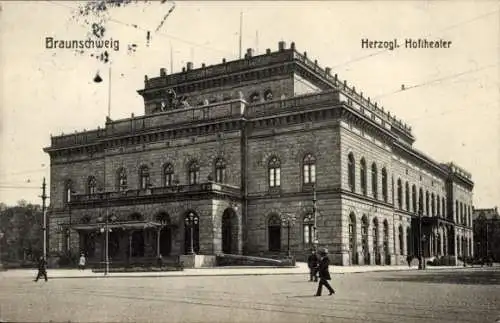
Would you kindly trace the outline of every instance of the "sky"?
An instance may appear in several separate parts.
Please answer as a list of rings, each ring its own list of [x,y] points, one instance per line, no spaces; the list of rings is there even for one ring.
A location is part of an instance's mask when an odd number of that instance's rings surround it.
[[[329,66],[338,76],[411,126],[416,139],[414,146],[440,162],[454,162],[471,173],[474,184],[473,199],[475,208],[489,208],[500,204],[500,66],[500,1],[372,1],[368,2],[342,1],[214,2],[179,1],[161,26],[162,20],[173,6],[171,0],[164,3],[139,1],[120,8],[109,8],[104,39],[120,40],[119,51],[111,51],[111,118],[117,119],[144,114],[143,99],[135,92],[144,87],[144,75],[156,77],[162,67],[178,72],[191,60],[195,67],[220,63],[222,59],[233,60],[239,57],[240,12],[243,16],[242,49],[254,48],[259,55],[267,49],[277,50],[279,41],[295,42],[297,49],[324,67]],[[40,204],[42,178],[49,180],[50,157],[41,149],[50,145],[50,136],[104,127],[108,101],[108,67],[91,56],[92,52],[77,53],[70,49],[46,49],[46,37],[61,40],[87,40],[90,29],[76,10],[79,3],[58,1],[1,2],[0,37],[0,122],[0,202],[12,205],[21,199]],[[403,48],[406,38],[452,41],[450,48],[418,49]],[[398,40],[403,46],[394,50],[361,48],[362,39],[374,41]],[[100,84],[92,81],[97,72],[105,79]],[[129,44],[137,44],[135,53],[128,50]],[[146,34],[149,29],[151,38],[148,43]],[[402,83],[407,90],[401,91]]]

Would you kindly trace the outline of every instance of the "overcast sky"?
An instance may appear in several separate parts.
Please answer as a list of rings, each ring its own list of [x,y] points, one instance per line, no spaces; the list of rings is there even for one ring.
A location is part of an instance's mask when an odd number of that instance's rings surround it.
[[[113,63],[111,117],[115,119],[144,114],[143,101],[136,91],[144,86],[144,75],[158,76],[161,67],[178,71],[189,61],[193,61],[195,67],[219,63],[224,58],[231,60],[238,58],[239,16],[243,12],[243,50],[251,46],[262,54],[267,47],[277,51],[278,41],[295,42],[299,52],[306,51],[311,59],[317,59],[321,66],[330,66],[339,77],[371,97],[386,109],[411,125],[416,138],[415,147],[441,162],[453,161],[471,173],[475,182],[474,203],[476,208],[500,206],[500,111],[499,106],[500,6],[498,1],[432,2],[423,1],[319,2],[248,2],[177,2],[175,8],[156,34],[155,30],[172,6],[171,2],[140,3],[108,11],[113,21],[106,24],[105,39],[120,40],[120,50],[110,52]],[[50,135],[91,129],[104,125],[107,108],[107,69],[87,52],[79,55],[68,49],[45,49],[46,36],[61,40],[85,40],[90,27],[72,18],[76,2],[3,2],[0,22],[1,44],[0,121],[0,201],[11,205],[23,199],[40,204],[41,184],[44,175],[49,181],[49,157],[41,149],[50,145]],[[365,38],[372,40],[390,40],[397,38],[401,44],[407,38],[452,41],[450,49],[407,49],[403,47],[395,50],[363,49],[360,41]],[[98,70],[105,80],[97,85],[92,80]],[[136,53],[129,53],[126,45],[137,43]],[[146,47],[146,30],[151,30],[151,40]],[[409,89],[400,92],[402,83]],[[172,48],[173,62],[169,59]]]

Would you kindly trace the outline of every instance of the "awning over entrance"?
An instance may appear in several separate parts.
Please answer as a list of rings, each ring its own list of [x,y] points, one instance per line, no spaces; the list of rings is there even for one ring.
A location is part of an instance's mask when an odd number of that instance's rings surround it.
[[[151,228],[157,228],[162,227],[167,225],[159,222],[147,221],[129,221],[125,222],[111,222],[107,224],[108,229],[122,229],[139,230]],[[106,227],[105,223],[94,223],[90,224],[81,224],[73,225],[72,229],[79,231],[97,231]]]

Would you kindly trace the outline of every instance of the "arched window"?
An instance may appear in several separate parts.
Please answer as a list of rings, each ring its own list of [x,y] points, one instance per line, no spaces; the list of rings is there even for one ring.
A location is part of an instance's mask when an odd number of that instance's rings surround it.
[[[355,161],[354,157],[352,153],[349,153],[348,158],[348,184],[351,191],[354,192],[355,190]]]
[[[421,187],[419,190],[419,205],[418,210],[419,214],[423,214],[424,208],[423,191],[423,190]]]
[[[308,154],[304,157],[303,164],[303,183],[306,184],[311,184],[315,183],[316,175],[316,160],[314,156],[310,154]]]
[[[356,218],[354,213],[349,214],[349,248],[351,260],[352,264],[357,264],[357,256],[356,235]]]
[[[460,220],[461,224],[464,224],[463,210],[463,206],[462,202],[459,203],[460,209]]]
[[[93,176],[89,176],[87,182],[87,194],[92,195],[96,194],[97,192],[97,185],[96,178]]]
[[[226,164],[224,159],[220,158],[218,158],[215,163],[215,181],[219,183],[224,183],[226,179]]]
[[[268,165],[269,179],[269,187],[272,188],[276,187],[280,187],[280,162],[278,158],[276,157],[272,157],[269,161]]]
[[[190,185],[197,184],[198,184],[199,180],[199,176],[200,168],[198,162],[195,160],[189,164],[188,169],[189,183]]]
[[[174,174],[174,169],[172,164],[168,163],[163,167],[163,175],[164,181],[163,179],[164,185],[165,187],[169,187],[173,186]]]
[[[389,243],[389,228],[388,221],[386,220],[384,220],[383,225],[383,245],[384,255],[385,259],[384,259],[386,264],[390,264],[390,260]]]
[[[145,189],[149,188],[150,180],[149,167],[145,165],[144,165],[140,167],[139,174],[140,182],[139,180],[140,189]]]
[[[405,254],[404,249],[404,237],[403,228],[400,224],[399,229],[399,241],[400,255],[404,255]]]
[[[362,248],[364,264],[370,264],[370,256],[368,240],[369,224],[368,220],[365,214],[362,218],[361,231],[361,236]]]
[[[69,179],[67,180],[66,180],[64,184],[63,201],[64,203],[68,203],[71,201],[72,189],[73,184],[71,180]]]
[[[281,249],[281,221],[278,215],[274,214],[268,219],[268,247],[269,251],[280,251]]]
[[[429,216],[429,193],[430,192],[426,191],[425,200],[425,212],[426,216]]]
[[[367,173],[366,162],[364,158],[362,158],[360,162],[360,182],[362,194],[365,195],[367,194]]]
[[[435,209],[436,211],[435,204],[435,196],[433,192],[431,195],[431,216],[435,217]]]
[[[402,184],[401,179],[398,179],[397,182],[397,189],[398,205],[399,209],[403,209],[403,199],[402,188]]]
[[[439,195],[436,195],[436,214],[439,218],[441,215],[440,208],[441,202],[440,202],[441,200]]]
[[[373,221],[372,233],[373,241],[373,253],[376,257],[376,263],[378,262],[379,248],[379,231],[378,222],[377,218],[374,218]]]
[[[120,168],[117,172],[117,190],[120,191],[125,191],[127,188],[127,176],[125,168]]]
[[[371,177],[373,199],[374,198],[376,199],[378,195],[378,172],[377,167],[375,163],[373,163],[371,169]]]
[[[303,232],[304,244],[307,245],[313,243],[314,237],[314,219],[312,214],[307,214],[304,216],[303,223]]]
[[[410,212],[410,191],[409,184],[410,183],[406,182],[405,187],[405,205],[406,211]]]
[[[387,171],[385,167],[382,170],[382,193],[384,202],[387,202],[388,200],[388,186],[387,175]]]
[[[417,199],[416,186],[414,185],[412,185],[412,201],[413,213],[417,213]]]

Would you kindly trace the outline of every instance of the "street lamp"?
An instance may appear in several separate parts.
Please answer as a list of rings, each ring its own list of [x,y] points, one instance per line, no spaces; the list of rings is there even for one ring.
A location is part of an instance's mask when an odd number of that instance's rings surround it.
[[[287,253],[288,257],[291,257],[290,244],[290,233],[291,227],[295,224],[296,218],[297,217],[293,214],[284,214],[281,219],[283,224],[283,225],[287,227]]]
[[[195,255],[194,248],[193,234],[194,232],[194,225],[198,224],[198,218],[194,213],[190,212],[185,219],[185,222],[186,226],[190,228],[190,244],[188,252],[189,255]]]
[[[109,229],[108,222],[108,214],[106,214],[105,225],[104,227],[100,227],[100,232],[105,234],[105,266],[104,275],[107,275],[109,272],[109,234],[111,231],[111,229]]]
[[[103,180],[104,184],[103,191],[105,200],[106,198],[105,205],[106,212],[105,217],[105,229],[104,227],[105,235],[105,268],[104,275],[107,275],[109,272],[109,230],[108,226],[109,208],[109,196],[106,196],[106,145],[104,145],[103,150]],[[106,129],[108,121],[111,121],[110,116],[111,118],[111,79],[112,72],[111,65],[111,61],[109,61],[108,78],[108,112],[106,120],[106,124],[105,129]],[[96,75],[93,79],[95,83],[101,83],[103,80],[98,71]],[[105,131],[107,135],[107,131],[105,130]],[[103,228],[101,228],[102,233]]]

